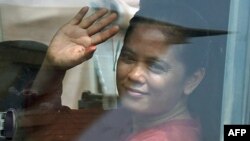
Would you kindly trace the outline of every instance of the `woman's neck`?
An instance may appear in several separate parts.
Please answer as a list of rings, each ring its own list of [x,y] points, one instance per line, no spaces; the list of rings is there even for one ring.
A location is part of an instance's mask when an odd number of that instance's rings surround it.
[[[192,119],[185,103],[179,102],[181,103],[176,104],[175,107],[170,110],[170,111],[152,115],[147,114],[143,115],[135,114],[133,117],[133,131],[136,132],[145,129],[165,123],[172,120],[187,119]]]

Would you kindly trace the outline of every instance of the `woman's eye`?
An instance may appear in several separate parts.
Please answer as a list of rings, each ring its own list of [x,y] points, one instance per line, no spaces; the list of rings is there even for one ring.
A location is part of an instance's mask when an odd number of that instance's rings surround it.
[[[155,73],[160,74],[167,71],[167,69],[162,65],[157,63],[153,63],[149,65],[150,72],[151,71]]]

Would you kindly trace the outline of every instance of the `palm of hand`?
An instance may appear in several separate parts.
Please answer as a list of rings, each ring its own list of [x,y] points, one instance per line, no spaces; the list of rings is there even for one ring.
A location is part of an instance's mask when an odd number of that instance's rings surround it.
[[[96,49],[96,45],[105,41],[110,38],[117,33],[119,29],[118,26],[114,26],[102,31],[107,26],[116,19],[117,15],[115,14],[111,14],[102,18],[108,11],[105,9],[101,9],[92,15],[88,17],[83,19],[89,8],[84,7],[71,21],[63,26],[56,34],[51,42],[46,55],[46,59],[47,63],[53,66],[57,67],[61,69],[66,70],[75,66],[91,58],[93,54]]]

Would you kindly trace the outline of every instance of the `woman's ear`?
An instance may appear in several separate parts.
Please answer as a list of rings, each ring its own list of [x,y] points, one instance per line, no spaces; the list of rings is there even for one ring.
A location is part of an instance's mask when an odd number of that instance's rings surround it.
[[[186,95],[190,95],[197,87],[201,82],[203,79],[205,75],[205,70],[206,69],[202,68],[200,69],[199,69],[186,79],[184,86],[184,94]]]

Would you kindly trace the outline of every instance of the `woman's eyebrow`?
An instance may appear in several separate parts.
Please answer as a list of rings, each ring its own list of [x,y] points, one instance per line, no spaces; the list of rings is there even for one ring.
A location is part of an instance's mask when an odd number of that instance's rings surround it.
[[[169,63],[166,61],[156,57],[150,57],[146,60],[149,62],[154,63],[155,62],[163,64],[167,66],[169,66]]]
[[[134,52],[129,48],[125,46],[123,46],[123,48],[121,52],[130,53],[131,54],[135,54],[135,52]]]

